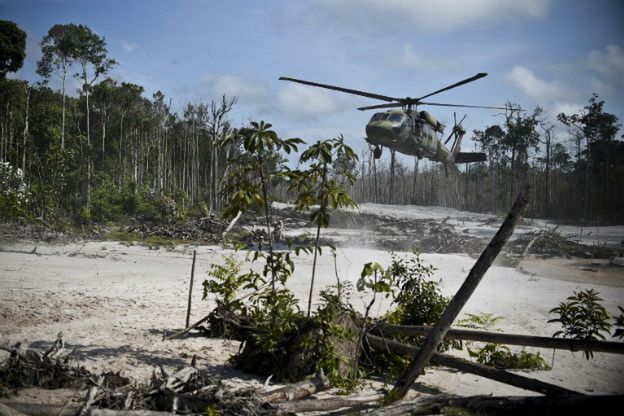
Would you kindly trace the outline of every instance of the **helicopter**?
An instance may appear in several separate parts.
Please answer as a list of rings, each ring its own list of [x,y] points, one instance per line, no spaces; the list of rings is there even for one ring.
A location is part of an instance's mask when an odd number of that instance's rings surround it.
[[[487,73],[479,73],[473,76],[417,98],[406,97],[398,98],[346,88],[280,76],[279,80],[289,81],[306,85],[328,89],[379,100],[386,101],[387,103],[368,106],[357,108],[361,111],[390,108],[401,108],[374,113],[366,127],[366,141],[373,146],[373,154],[376,159],[380,159],[384,147],[409,155],[444,163],[446,166],[461,163],[468,163],[486,161],[486,153],[476,152],[460,152],[462,138],[467,133],[461,125],[466,115],[458,123],[454,114],[454,125],[446,140],[442,143],[445,126],[427,111],[418,111],[417,106],[422,105],[469,108],[497,109],[506,110],[502,107],[480,106],[426,102],[421,100],[474,81],[487,76]],[[445,146],[453,137],[454,139],[450,149]]]

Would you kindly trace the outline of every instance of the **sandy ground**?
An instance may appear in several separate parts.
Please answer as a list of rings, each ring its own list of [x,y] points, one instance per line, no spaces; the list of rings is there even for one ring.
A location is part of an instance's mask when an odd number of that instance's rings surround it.
[[[231,379],[232,385],[259,384],[264,381],[230,368],[227,359],[239,349],[236,341],[192,337],[163,342],[163,334],[184,327],[193,249],[198,249],[191,323],[209,313],[214,305],[211,300],[202,300],[202,282],[211,263],[222,261],[222,254],[231,252],[218,247],[179,246],[174,249],[155,249],[112,242],[93,242],[56,245],[24,242],[0,245],[0,344],[12,345],[20,341],[34,348],[47,349],[61,330],[69,347],[77,347],[75,359],[93,370],[117,370],[138,380],[147,380],[155,366],[161,365],[170,371],[188,364],[193,355],[197,355],[199,365]],[[595,265],[584,268],[568,260],[527,260],[517,269],[495,266],[490,269],[462,313],[486,312],[505,317],[497,328],[512,333],[550,336],[559,328],[554,324],[547,324],[549,310],[577,290],[593,287],[599,291],[609,312],[616,315],[618,305],[624,304],[624,272],[600,269]],[[581,353],[559,351],[555,354],[553,371],[533,372],[531,376],[582,392],[599,393],[624,393],[624,356],[596,353],[593,360],[587,361]],[[527,392],[475,376],[444,369],[428,369],[426,375],[419,378],[416,390],[449,392],[456,394],[527,394]],[[453,295],[475,261],[464,255],[424,254],[423,258],[437,268],[436,277],[441,278],[445,294]],[[356,281],[364,263],[371,261],[389,264],[390,254],[375,249],[350,247],[338,250],[336,267],[342,280]],[[296,274],[288,284],[302,300],[308,295],[312,256],[304,256],[296,261]],[[322,255],[318,269],[316,289],[336,282],[332,255]],[[362,308],[364,300],[356,293],[351,300],[356,307]],[[388,307],[387,303],[374,308],[379,315]],[[550,363],[553,351],[541,350]]]

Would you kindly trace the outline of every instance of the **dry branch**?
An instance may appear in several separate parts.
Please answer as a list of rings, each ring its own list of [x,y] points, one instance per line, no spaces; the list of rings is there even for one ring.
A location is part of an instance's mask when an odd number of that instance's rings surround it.
[[[556,385],[533,379],[518,374],[471,362],[459,358],[437,353],[433,353],[430,359],[431,364],[453,368],[463,372],[474,374],[506,384],[523,389],[551,395],[568,394],[580,394]],[[367,335],[367,340],[370,346],[376,349],[388,351],[398,354],[413,357],[416,355],[419,349],[409,345],[371,335]]]
[[[337,410],[345,408],[350,408],[352,411],[357,410],[362,410],[371,407],[379,400],[383,398],[382,394],[363,398],[340,398],[340,397],[324,399],[318,399],[296,400],[277,403],[276,407],[283,411],[297,413],[322,411],[325,412]]]
[[[423,345],[396,383],[391,395],[394,398],[403,398],[438,347],[455,319],[469,299],[484,275],[500,251],[511,235],[517,223],[522,217],[528,205],[530,189],[527,187],[518,197],[514,205],[496,234],[481,255],[471,270],[463,284],[453,298],[437,323],[427,337]]]
[[[446,333],[446,338],[515,345],[554,349],[561,349],[573,351],[583,351],[604,352],[618,354],[624,354],[624,343],[592,340],[585,340],[569,339],[522,335],[458,329],[451,329]],[[427,335],[433,328],[429,326],[419,326],[379,324],[373,329],[383,335],[400,334],[410,336],[418,336]]]
[[[325,390],[330,387],[330,383],[327,377],[320,370],[315,377],[296,383],[287,385],[283,387],[260,394],[261,398],[269,402],[280,402],[298,400],[309,396],[315,393]]]

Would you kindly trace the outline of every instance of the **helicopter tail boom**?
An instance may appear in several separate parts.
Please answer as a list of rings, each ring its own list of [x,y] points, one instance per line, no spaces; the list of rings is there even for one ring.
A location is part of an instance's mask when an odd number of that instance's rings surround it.
[[[479,152],[457,152],[454,157],[454,163],[469,163],[486,161],[486,154]]]

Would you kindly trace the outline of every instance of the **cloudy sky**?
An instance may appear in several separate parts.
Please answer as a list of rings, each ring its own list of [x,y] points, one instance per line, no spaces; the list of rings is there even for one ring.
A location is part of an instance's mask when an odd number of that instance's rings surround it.
[[[28,34],[27,60],[17,77],[36,81],[35,66],[40,54],[39,42],[51,26],[58,23],[86,24],[106,39],[110,55],[120,62],[112,77],[145,86],[147,98],[160,89],[178,109],[187,101],[218,99],[221,94],[236,95],[240,100],[232,119],[239,124],[250,118],[271,121],[283,136],[297,136],[312,140],[343,133],[351,145],[363,150],[364,126],[372,114],[355,110],[359,106],[378,103],[367,99],[277,80],[282,75],[399,97],[420,96],[480,72],[488,72],[489,76],[462,87],[438,95],[431,101],[463,104],[501,106],[508,100],[530,110],[540,104],[551,118],[561,111],[572,112],[584,106],[594,91],[606,102],[606,109],[624,121],[624,0],[311,0],[221,1],[179,0],[0,0],[0,17],[17,22]],[[493,110],[467,110],[464,125],[469,131],[500,121]],[[453,111],[440,107],[426,108],[442,121],[452,123]]]

